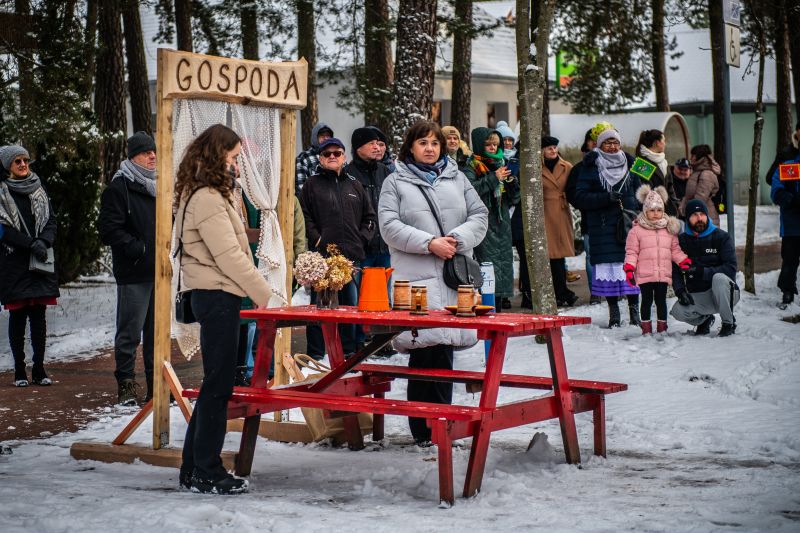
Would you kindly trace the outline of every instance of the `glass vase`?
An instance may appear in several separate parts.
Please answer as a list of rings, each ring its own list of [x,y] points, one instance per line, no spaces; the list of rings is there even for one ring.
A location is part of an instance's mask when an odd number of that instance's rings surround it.
[[[338,309],[338,291],[331,289],[324,289],[318,292],[317,305],[318,309]]]

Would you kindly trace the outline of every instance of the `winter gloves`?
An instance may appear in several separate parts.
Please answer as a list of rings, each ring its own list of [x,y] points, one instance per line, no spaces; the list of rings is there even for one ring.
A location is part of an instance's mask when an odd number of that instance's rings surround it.
[[[608,192],[608,198],[610,203],[617,203],[621,200],[623,196],[621,192],[612,190]]]
[[[681,262],[680,262],[678,266],[683,270],[685,271],[689,269],[691,267],[692,263],[691,259],[687,257],[686,259]]]
[[[687,280],[703,280],[704,267],[700,265],[695,265],[691,264],[685,271]]]
[[[694,301],[690,293],[685,289],[680,289],[682,290],[676,291],[676,295],[680,304],[685,306],[689,306],[694,305]]]
[[[626,274],[626,278],[627,282],[630,286],[634,287],[636,286],[636,282],[634,274],[635,268],[632,264],[627,263],[622,267]]]
[[[47,260],[47,252],[48,246],[43,240],[39,239],[35,239],[32,243],[30,249],[33,256],[38,260],[43,262]]]

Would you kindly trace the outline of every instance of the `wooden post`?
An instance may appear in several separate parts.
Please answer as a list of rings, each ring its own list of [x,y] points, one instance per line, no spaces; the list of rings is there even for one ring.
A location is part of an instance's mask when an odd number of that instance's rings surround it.
[[[277,204],[277,214],[282,236],[284,250],[288,256],[293,247],[294,225],[294,204],[295,174],[296,140],[296,110],[283,109],[280,116],[281,162],[281,170],[279,194]],[[281,362],[284,353],[291,353],[291,328],[281,328],[276,339],[273,361],[275,374],[274,385],[288,384],[289,380],[288,374]],[[286,282],[286,290],[289,300],[291,297],[292,265],[287,263]],[[275,412],[275,421],[281,421],[281,412]]]
[[[173,149],[172,142],[172,128],[173,100],[164,98],[163,83],[166,75],[165,68],[165,50],[158,49],[158,70],[156,94],[157,110],[157,129],[156,134],[157,156],[156,235],[155,273],[154,348],[153,432],[153,449],[159,449],[168,445],[170,438],[169,399],[169,387],[161,370],[170,361],[171,349],[171,312],[172,308],[171,295],[172,271],[170,256],[172,229],[172,207],[174,188],[172,170]]]

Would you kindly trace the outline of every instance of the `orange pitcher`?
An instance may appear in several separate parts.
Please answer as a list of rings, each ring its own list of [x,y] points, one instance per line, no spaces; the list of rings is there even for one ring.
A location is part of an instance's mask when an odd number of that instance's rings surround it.
[[[391,309],[389,301],[388,283],[394,268],[374,267],[363,267],[361,274],[362,274],[360,288],[358,308],[359,311],[388,311]]]

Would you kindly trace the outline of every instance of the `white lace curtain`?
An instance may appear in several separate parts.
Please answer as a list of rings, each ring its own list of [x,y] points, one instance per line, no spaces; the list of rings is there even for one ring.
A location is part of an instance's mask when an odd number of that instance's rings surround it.
[[[188,99],[176,99],[173,108],[173,150],[172,173],[175,178],[186,148],[201,133],[214,124],[227,124],[242,138],[242,150],[240,158],[240,181],[245,195],[261,212],[260,238],[256,253],[258,268],[274,292],[281,298],[271,300],[270,305],[279,305],[279,300],[287,300],[286,285],[286,259],[276,209],[280,183],[280,112],[277,108],[249,106],[208,100]],[[186,325],[175,322],[173,309],[172,331],[185,357],[190,358],[199,350],[199,328],[197,324]],[[173,303],[178,288],[179,256],[172,259],[173,274],[172,287]],[[178,243],[174,224],[172,243],[173,253]]]

